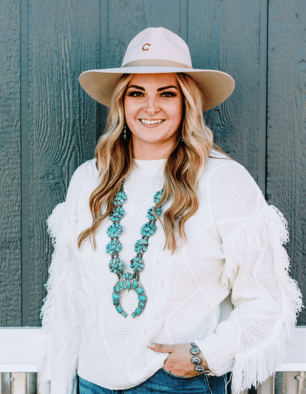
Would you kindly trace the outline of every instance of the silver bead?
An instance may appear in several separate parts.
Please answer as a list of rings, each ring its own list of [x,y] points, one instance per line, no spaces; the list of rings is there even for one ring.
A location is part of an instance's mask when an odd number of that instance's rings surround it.
[[[191,362],[196,365],[198,365],[202,363],[202,361],[201,357],[197,356],[193,356],[191,359]]]
[[[205,366],[201,365],[196,365],[194,368],[195,371],[202,373],[209,373],[209,370],[207,370],[206,371]]]
[[[196,346],[195,346],[190,349],[190,353],[193,355],[196,355],[200,353],[200,349]]]

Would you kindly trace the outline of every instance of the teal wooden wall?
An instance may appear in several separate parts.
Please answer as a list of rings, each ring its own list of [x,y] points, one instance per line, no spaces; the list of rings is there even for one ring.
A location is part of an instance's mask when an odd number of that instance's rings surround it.
[[[0,188],[0,326],[40,326],[39,312],[45,292],[43,285],[46,281],[52,248],[47,234],[45,221],[55,205],[64,199],[69,180],[75,168],[84,161],[93,157],[96,140],[102,131],[106,114],[105,108],[97,104],[82,91],[78,83],[78,75],[86,69],[119,66],[128,43],[143,28],[163,26],[177,33],[189,43],[194,67],[224,70],[236,79],[236,91],[225,103],[205,114],[207,122],[213,130],[216,142],[247,168],[263,190],[269,203],[276,205],[289,221],[291,240],[288,249],[292,262],[291,274],[298,282],[306,297],[305,263],[306,191],[305,173],[306,119],[306,7],[305,0],[115,0],[19,0],[2,0],[0,6],[0,163],[1,167]],[[299,324],[306,324],[306,311],[299,316]]]

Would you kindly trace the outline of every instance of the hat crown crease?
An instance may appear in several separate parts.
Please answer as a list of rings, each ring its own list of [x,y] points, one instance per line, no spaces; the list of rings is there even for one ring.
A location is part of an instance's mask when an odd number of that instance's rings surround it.
[[[192,68],[191,58],[188,46],[183,39],[167,29],[161,27],[157,28],[148,28],[141,32],[132,40],[128,46],[122,63],[122,67],[126,67],[128,63],[144,60],[161,60],[180,63],[183,67]],[[147,63],[142,65],[148,65]],[[173,67],[179,67],[178,65]]]

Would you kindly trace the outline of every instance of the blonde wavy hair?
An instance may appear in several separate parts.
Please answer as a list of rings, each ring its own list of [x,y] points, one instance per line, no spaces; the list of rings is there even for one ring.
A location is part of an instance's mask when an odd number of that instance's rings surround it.
[[[164,229],[166,241],[164,247],[168,249],[173,253],[177,250],[178,238],[183,242],[187,239],[184,228],[186,221],[195,214],[199,206],[199,199],[197,191],[198,181],[213,147],[220,150],[213,142],[213,136],[211,131],[205,124],[203,116],[203,97],[194,81],[185,73],[175,73],[183,98],[183,115],[175,147],[167,159],[165,167],[165,180],[162,197],[158,205],[163,205],[170,197],[172,205],[163,213],[163,220],[159,219]],[[124,109],[124,98],[129,83],[133,75],[125,74],[121,78],[113,93],[109,113],[107,118],[106,131],[100,138],[96,147],[95,153],[98,169],[101,176],[101,181],[98,187],[91,194],[89,204],[93,220],[92,225],[78,236],[78,247],[88,236],[95,249],[95,233],[102,221],[109,216],[113,209],[113,201],[115,193],[119,191],[121,184],[133,167],[132,144],[131,133],[127,129],[127,137],[125,141],[122,136],[122,130],[125,122]]]

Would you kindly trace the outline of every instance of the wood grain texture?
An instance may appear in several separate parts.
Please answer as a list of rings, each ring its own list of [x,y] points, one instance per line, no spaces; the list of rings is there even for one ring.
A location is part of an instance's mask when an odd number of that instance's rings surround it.
[[[21,322],[21,184],[20,161],[20,2],[15,0],[3,0],[0,4],[0,51],[1,55],[0,62],[0,161],[1,165],[0,188],[0,271],[0,326],[19,326]]]
[[[288,372],[286,373],[276,373],[275,380],[275,393],[297,394],[304,394],[306,391],[306,376],[305,372]]]
[[[39,312],[45,292],[43,285],[47,279],[47,271],[52,249],[50,240],[47,234],[45,221],[56,204],[64,200],[69,181],[76,167],[83,162],[93,157],[96,140],[96,104],[81,88],[78,81],[79,74],[86,69],[96,68],[100,58],[100,9],[98,0],[78,1],[57,0],[53,1],[29,0],[29,98],[30,108],[29,112],[30,166],[30,248],[31,262],[29,290],[30,298],[28,326],[40,325]]]
[[[124,54],[129,43],[134,37],[138,33],[148,27],[165,27],[171,30],[177,34],[180,34],[180,30],[182,23],[182,19],[186,22],[185,18],[181,11],[187,8],[186,6],[187,0],[170,0],[166,1],[160,0],[155,1],[139,0],[134,1],[124,0],[113,0],[108,2],[108,19],[107,40],[103,38],[107,55],[107,67],[121,67]],[[99,112],[102,118],[105,117],[105,110],[103,106],[99,106]],[[186,30],[186,23],[183,25],[183,36]],[[99,119],[99,125],[103,126],[103,122]]]
[[[306,138],[306,8],[304,0],[271,0],[269,12],[269,48],[268,57],[269,63],[268,86],[268,131],[267,148],[268,156],[267,160],[268,166],[267,188],[268,202],[277,206],[281,210],[288,221],[291,241],[287,247],[292,263],[291,274],[298,282],[305,298],[306,294],[306,267],[305,263],[306,247],[306,185],[305,178],[306,158],[305,154]],[[299,324],[306,324],[306,313],[305,308],[299,317]]]
[[[180,0],[170,0],[166,1],[162,0],[153,1],[139,0],[134,1],[124,0],[115,0],[109,2],[109,18],[108,41],[108,63],[109,67],[114,67],[121,66],[122,60],[128,44],[136,34],[148,27],[164,27],[169,29],[179,35],[180,5]]]
[[[231,97],[218,107],[206,113],[206,119],[208,124],[214,132],[215,141],[229,154],[248,169],[257,182],[258,180],[259,123],[259,91],[260,51],[259,43],[260,19],[260,0],[246,2],[242,0],[218,0],[206,2],[198,1],[189,1],[188,14],[188,42],[193,62],[193,67],[214,69],[228,72],[234,79],[237,85]]]
[[[274,388],[275,390],[275,377],[276,376],[272,375],[258,387],[257,388],[256,393],[259,394],[273,394],[275,393]]]
[[[279,207],[289,221],[291,240],[288,250],[293,263],[292,273],[306,296],[305,266],[306,192],[305,180],[306,106],[306,15],[305,0],[269,0],[269,14],[264,14],[268,0],[255,0],[249,3],[242,0],[174,0],[164,1],[131,0],[48,1],[28,0],[28,68],[23,77],[29,82],[28,128],[22,131],[22,138],[29,137],[29,201],[28,208],[29,226],[28,245],[22,245],[29,249],[28,282],[23,284],[23,289],[28,298],[25,325],[40,325],[39,312],[45,292],[43,285],[47,279],[47,270],[52,250],[50,239],[47,235],[45,221],[57,203],[64,200],[69,181],[75,168],[93,155],[97,136],[101,134],[107,111],[83,92],[78,83],[78,75],[85,69],[120,66],[127,45],[134,36],[145,28],[163,26],[178,34],[189,43],[194,67],[211,68],[228,72],[236,81],[236,91],[225,103],[206,113],[207,122],[213,130],[216,142],[247,168],[263,189],[265,182],[265,102],[264,97],[267,67],[265,53],[265,18],[269,17],[268,76],[267,194],[269,202]],[[1,176],[0,181],[0,213],[1,217],[0,240],[0,266],[1,270],[0,289],[0,326],[17,326],[21,324],[21,167],[20,122],[20,77],[26,71],[21,69],[20,46],[20,2],[3,0],[0,5],[1,52],[0,113],[1,128],[0,143]],[[306,311],[300,315],[299,324],[306,324]]]

